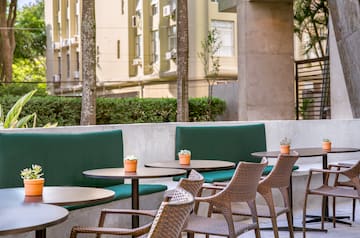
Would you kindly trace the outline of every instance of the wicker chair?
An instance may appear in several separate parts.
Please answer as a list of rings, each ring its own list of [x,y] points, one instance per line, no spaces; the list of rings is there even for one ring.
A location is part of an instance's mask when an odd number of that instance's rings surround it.
[[[303,237],[305,238],[306,234],[306,211],[307,201],[308,195],[319,195],[324,198],[329,196],[334,198],[339,197],[355,199],[360,199],[360,183],[359,179],[360,169],[360,161],[349,168],[342,169],[340,170],[336,169],[336,166],[329,167],[329,169],[312,169],[309,171],[309,175],[307,183],[304,205],[303,212]],[[332,186],[328,185],[329,178],[331,174],[335,175],[341,175],[345,176],[350,179],[353,184],[355,189],[347,187]],[[312,176],[312,174],[318,172],[322,173],[326,176],[324,182],[320,187],[314,188],[310,188]],[[321,228],[324,229],[325,202],[323,198],[322,209],[321,224]],[[333,226],[335,226],[336,219],[335,215],[335,211],[333,211]]]
[[[156,216],[151,225],[147,224],[141,227],[132,229],[117,228],[99,227],[73,227],[71,233],[71,238],[75,238],[80,233],[90,233],[97,234],[98,237],[100,234],[119,235],[127,235],[156,238],[178,238],[185,223],[190,213],[193,208],[194,198],[190,193],[178,187],[174,192],[171,198],[168,202],[164,201],[161,205],[157,212]],[[149,215],[147,212],[137,211],[132,212],[134,213],[128,213],[126,214]]]
[[[298,158],[297,152],[295,155],[288,155],[280,154],[278,157],[277,162],[270,174],[260,181],[258,186],[257,191],[265,200],[267,206],[257,205],[257,211],[258,217],[269,218],[271,219],[274,236],[275,238],[279,237],[277,222],[277,217],[286,213],[288,224],[290,238],[294,237],[292,222],[292,213],[290,205],[289,195],[289,191],[291,175],[293,166],[296,162]],[[273,189],[278,189],[282,197],[283,206],[275,206],[273,195]],[[233,215],[252,216],[250,209],[235,208],[233,210]]]
[[[334,183],[334,186],[349,187],[355,189],[357,189],[351,180],[347,180],[345,181],[339,180],[340,175],[336,175]],[[339,163],[335,165],[330,165],[331,167],[335,167],[339,169],[339,170],[342,168],[348,168],[352,166],[353,166],[353,164],[347,163]],[[353,199],[352,206],[352,220],[354,223],[355,219],[356,203],[356,199]],[[333,202],[333,211],[335,211],[336,205],[336,200],[334,197]]]
[[[190,215],[188,222],[183,231],[188,233],[188,236],[193,237],[195,233],[211,235],[224,236],[234,238],[243,233],[249,230],[255,230],[256,237],[260,237],[258,221],[255,203],[256,191],[263,169],[267,164],[267,160],[263,159],[261,163],[256,163],[240,162],[237,167],[232,178],[226,187],[217,194],[206,197],[196,197],[196,202],[204,202],[209,203],[209,206],[219,210],[225,219],[215,219],[211,217],[206,217],[195,214]],[[251,223],[239,221],[234,221],[232,215],[231,202],[243,202],[247,204],[252,212],[252,221]]]

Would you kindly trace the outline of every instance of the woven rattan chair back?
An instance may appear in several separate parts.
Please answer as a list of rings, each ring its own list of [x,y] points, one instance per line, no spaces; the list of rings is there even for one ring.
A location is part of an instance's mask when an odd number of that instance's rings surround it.
[[[224,189],[220,193],[219,191],[218,197],[223,197],[221,196],[228,197],[233,202],[244,202],[252,200],[255,198],[259,181],[264,168],[268,162],[264,157],[260,163],[256,163],[240,162],[237,167],[232,178]]]
[[[191,170],[190,174],[189,174],[188,178],[182,178],[179,182],[178,187],[182,188],[187,191],[191,193],[194,197],[197,196],[204,182],[204,177],[199,173],[195,170]]]
[[[274,167],[268,176],[267,176],[262,180],[261,180],[259,184],[258,190],[261,194],[262,189],[267,191],[272,188],[276,188],[289,187],[290,183],[290,178],[292,171],[294,165],[298,159],[299,158],[298,153],[294,152],[295,153],[290,155],[284,154],[280,154],[277,159],[277,161]]]
[[[162,203],[157,213],[150,230],[148,234],[148,238],[178,238],[181,233],[183,227],[193,207],[194,199],[191,193],[188,192],[181,188],[177,188],[174,192],[170,201]]]
[[[343,174],[349,178],[352,183],[354,187],[357,191],[360,198],[360,184],[359,180],[360,168],[360,160],[351,167],[350,168],[343,171]]]

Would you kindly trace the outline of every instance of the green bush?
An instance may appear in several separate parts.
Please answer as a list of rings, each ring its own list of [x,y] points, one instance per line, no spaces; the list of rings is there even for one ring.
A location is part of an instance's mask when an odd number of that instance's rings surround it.
[[[167,122],[176,122],[176,108],[177,106],[176,99],[165,98],[161,99],[152,99],[148,98],[144,99],[134,98],[97,98],[97,124],[111,124],[144,123]],[[43,126],[49,123],[58,123],[58,126],[80,125],[81,105],[81,98],[47,96],[43,97],[33,97],[24,107],[21,115],[26,115],[37,112],[37,126]],[[215,120],[216,116],[221,115],[225,109],[225,102],[217,98],[213,98],[211,118],[209,118],[208,111],[209,106],[206,98],[191,98],[189,101],[189,117],[190,121],[206,121]],[[11,106],[15,103],[18,97],[10,96],[4,96],[0,98],[0,104],[2,104],[5,111],[9,110]]]

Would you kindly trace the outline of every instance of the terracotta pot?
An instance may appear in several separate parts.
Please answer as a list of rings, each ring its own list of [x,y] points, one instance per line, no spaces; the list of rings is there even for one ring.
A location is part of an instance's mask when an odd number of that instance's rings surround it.
[[[331,149],[331,142],[322,142],[322,149],[326,151],[330,151]]]
[[[124,163],[125,172],[136,172],[137,168],[137,160],[125,160]]]
[[[182,154],[178,155],[179,159],[179,163],[182,165],[188,165],[190,164],[191,156],[192,155],[186,154]]]
[[[290,152],[290,145],[280,145],[280,153],[283,154],[289,154]]]
[[[37,179],[25,179],[23,180],[24,184],[25,196],[41,196],[43,192],[43,189],[45,180],[44,178],[41,178]]]

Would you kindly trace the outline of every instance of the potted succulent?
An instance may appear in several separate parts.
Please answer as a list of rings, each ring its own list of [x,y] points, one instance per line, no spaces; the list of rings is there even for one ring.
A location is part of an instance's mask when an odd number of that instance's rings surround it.
[[[190,164],[191,156],[191,151],[189,150],[183,149],[178,152],[179,162],[182,165],[188,165]]]
[[[124,158],[124,166],[125,172],[136,172],[137,168],[137,162],[138,158],[134,155],[129,155]]]
[[[23,180],[24,184],[25,196],[41,196],[43,191],[43,188],[45,180],[45,179],[40,177],[43,176],[42,170],[42,166],[34,164],[30,168],[26,168],[22,170],[21,169],[20,175]]]
[[[285,137],[280,141],[280,153],[283,154],[288,154],[290,153],[290,149],[291,141],[289,138]]]
[[[331,149],[331,140],[326,138],[324,138],[322,142],[322,149],[326,151],[330,151]]]

